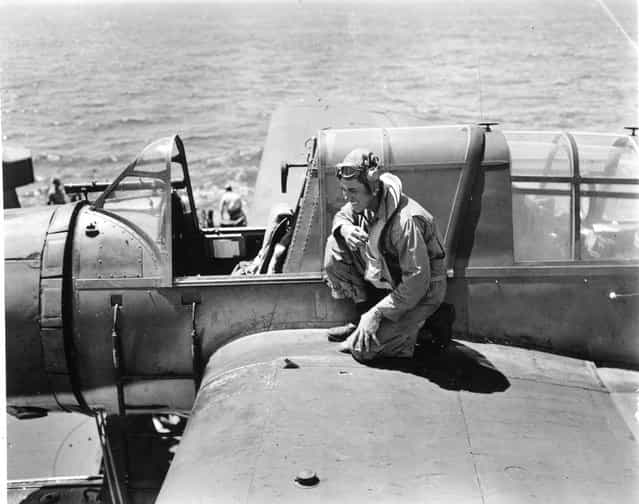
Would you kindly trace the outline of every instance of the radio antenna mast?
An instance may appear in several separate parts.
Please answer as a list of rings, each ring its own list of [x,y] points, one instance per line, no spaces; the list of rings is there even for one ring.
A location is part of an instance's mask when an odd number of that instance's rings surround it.
[[[481,58],[482,57],[478,56],[477,77],[478,77],[479,99],[480,122],[484,122],[483,114],[482,95],[482,91],[481,68]]]
[[[477,39],[478,44],[473,44],[474,48],[475,55],[477,60],[477,76],[479,97],[479,101],[480,123],[484,122],[483,111],[482,81],[481,74],[481,45]],[[471,10],[473,18],[479,18],[479,13],[476,4],[471,3]],[[478,39],[481,35],[481,31],[475,30],[473,34],[478,33]]]
[[[639,46],[635,40],[631,37],[618,20],[612,11],[608,7],[603,0],[596,0],[601,7],[613,23],[624,36],[637,53],[639,50]]]

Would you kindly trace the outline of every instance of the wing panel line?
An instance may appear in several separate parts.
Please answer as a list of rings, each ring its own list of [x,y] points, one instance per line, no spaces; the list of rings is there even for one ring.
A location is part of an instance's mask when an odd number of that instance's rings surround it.
[[[475,455],[473,449],[466,415],[464,410],[462,397],[460,392],[457,392],[457,396],[465,430],[469,453],[472,461],[478,488],[479,490],[482,501],[483,504],[486,504],[484,492],[477,464],[475,459]]]

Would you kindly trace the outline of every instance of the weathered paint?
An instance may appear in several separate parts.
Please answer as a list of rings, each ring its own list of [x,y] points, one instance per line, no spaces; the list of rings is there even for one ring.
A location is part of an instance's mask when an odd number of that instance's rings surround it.
[[[6,361],[6,376],[7,404],[53,408],[58,408],[50,389],[46,371],[43,365],[44,358],[40,338],[39,311],[39,261],[5,261],[4,268],[6,325],[8,329],[5,343]]]
[[[610,299],[610,292],[639,292],[639,272],[637,268],[619,266],[603,272],[584,265],[563,268],[561,276],[551,275],[549,271],[536,271],[532,268],[520,267],[512,269],[502,276],[497,268],[489,272],[468,268],[469,277],[461,281],[467,296],[468,316],[468,337],[540,349],[604,362],[636,364],[639,360],[639,345],[636,338],[639,333],[639,301],[637,297]]]
[[[128,387],[125,391],[125,403],[136,409],[189,409],[194,396],[185,396],[182,388],[175,388],[176,378],[190,381],[192,391],[194,378],[191,350],[191,304],[183,304],[183,300],[197,295],[199,302],[196,307],[195,325],[202,348],[201,368],[218,348],[230,341],[252,333],[285,328],[314,327],[327,327],[352,316],[352,307],[333,300],[321,278],[300,280],[282,275],[266,283],[254,277],[237,277],[231,281],[215,283],[208,280],[201,283],[185,280],[173,289],[76,289],[76,323],[74,333],[74,344],[77,350],[76,371],[82,384],[82,392],[89,405],[101,405],[111,412],[116,410],[116,377],[112,359],[112,309],[110,299],[112,295],[120,295],[122,299],[118,328],[122,343],[122,359]],[[132,396],[134,387],[145,386],[155,392]]]
[[[639,496],[639,444],[591,362],[491,344],[456,343],[439,362],[384,363],[377,367],[364,366],[336,350],[336,345],[328,343],[322,330],[274,332],[245,337],[220,349],[210,360],[186,430],[157,502],[202,502],[212,498],[220,502],[360,502],[369,501],[498,503],[503,502],[635,502]],[[317,472],[320,482],[315,488],[302,489],[294,484],[294,477],[304,468]],[[626,381],[639,385],[639,374],[627,372]],[[299,367],[286,366],[285,358]]]
[[[35,261],[39,261],[43,250],[44,239],[53,214],[56,209],[53,205],[34,209],[17,209],[5,210],[3,223],[4,229],[3,231],[5,239],[4,260],[16,260],[21,259]]]
[[[27,210],[12,210],[5,212],[5,256],[4,271],[5,293],[5,311],[7,328],[6,349],[7,394],[9,398],[8,405],[31,406],[60,409],[53,393],[57,388],[60,392],[68,390],[68,385],[58,380],[59,373],[64,374],[66,361],[64,353],[62,333],[62,265],[68,224],[74,205],[67,205]]]

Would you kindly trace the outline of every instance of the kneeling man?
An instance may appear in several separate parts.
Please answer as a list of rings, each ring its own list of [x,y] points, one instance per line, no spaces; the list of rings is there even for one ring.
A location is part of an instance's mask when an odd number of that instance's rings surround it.
[[[330,329],[329,341],[341,341],[341,350],[349,352],[358,360],[367,361],[380,357],[412,357],[419,333],[426,321],[441,305],[446,293],[445,253],[441,237],[433,216],[416,202],[403,193],[400,179],[391,173],[383,173],[378,157],[368,150],[359,148],[349,153],[337,167],[336,171],[346,203],[335,216],[325,252],[325,267],[332,296],[337,299],[351,298],[355,303],[360,316],[359,323]]]

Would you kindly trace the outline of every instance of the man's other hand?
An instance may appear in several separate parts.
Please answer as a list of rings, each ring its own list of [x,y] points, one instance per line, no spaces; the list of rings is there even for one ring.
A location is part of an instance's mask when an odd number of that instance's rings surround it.
[[[346,243],[349,248],[354,251],[361,247],[365,245],[368,240],[368,235],[361,227],[353,225],[345,224],[340,227],[340,232]]]
[[[362,315],[358,325],[354,332],[350,335],[348,339],[341,344],[340,351],[354,351],[361,354],[363,352],[367,353],[371,351],[374,343],[380,347],[380,343],[376,335],[382,319],[382,314],[375,308],[373,308]]]

